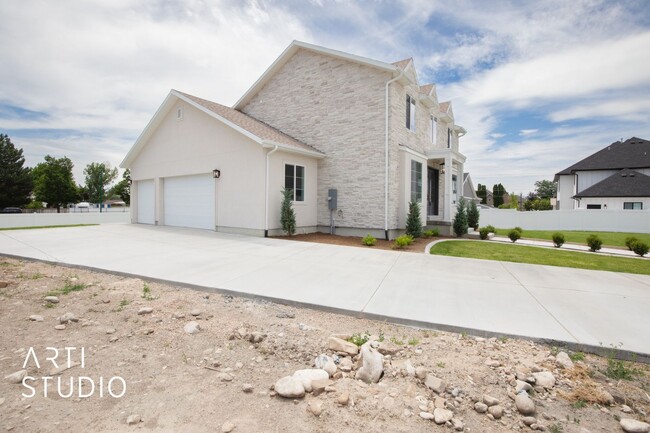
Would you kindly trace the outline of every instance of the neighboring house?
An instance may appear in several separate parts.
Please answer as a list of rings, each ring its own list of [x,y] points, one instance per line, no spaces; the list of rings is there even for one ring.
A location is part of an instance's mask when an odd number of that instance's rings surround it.
[[[622,142],[618,141],[582,160],[555,175],[554,181],[558,183],[557,198],[557,209],[607,209],[646,210],[650,209],[650,141],[634,137]]]
[[[468,205],[471,201],[478,205],[481,201],[480,197],[476,194],[471,177],[469,173],[463,173],[463,197]]]
[[[132,170],[131,206],[133,222],[201,228],[263,236],[281,234],[280,214],[281,188],[293,188],[298,232],[330,231],[330,220],[340,235],[363,235],[370,233],[378,237],[393,238],[404,231],[409,201],[420,202],[422,222],[450,233],[456,200],[458,179],[462,176],[465,157],[459,151],[459,138],[467,132],[455,123],[451,102],[438,102],[434,84],[420,85],[412,58],[391,64],[300,42],[294,41],[240,99],[232,108],[174,90],[167,97],[120,166]]]

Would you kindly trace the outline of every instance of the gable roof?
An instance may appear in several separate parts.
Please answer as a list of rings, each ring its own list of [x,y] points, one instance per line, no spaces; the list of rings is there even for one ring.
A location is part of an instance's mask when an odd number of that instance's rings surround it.
[[[581,170],[618,170],[626,168],[634,169],[643,168],[650,168],[650,141],[633,137],[623,142],[617,141],[571,166],[557,173],[556,178],[561,175],[569,175]]]
[[[589,197],[650,197],[650,176],[645,175],[636,171],[628,169],[623,169],[615,174],[590,187],[575,195],[576,198]]]
[[[120,165],[120,167],[127,168],[139,153],[172,106],[179,100],[183,101],[205,113],[251,139],[264,147],[272,147],[277,146],[281,149],[286,151],[303,154],[319,158],[324,157],[323,153],[270,126],[269,125],[239,111],[229,107],[172,89],[163,103],[154,115]]]
[[[436,86],[432,83],[430,84],[428,84],[420,86],[419,91],[424,94],[430,96],[432,89]]]
[[[403,70],[413,61],[413,58],[412,57],[395,62],[392,63],[392,65],[394,65],[399,68]]]

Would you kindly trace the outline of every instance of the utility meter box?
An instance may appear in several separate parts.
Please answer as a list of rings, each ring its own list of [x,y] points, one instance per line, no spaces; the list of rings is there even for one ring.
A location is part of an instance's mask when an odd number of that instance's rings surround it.
[[[336,210],[337,208],[337,189],[329,189],[328,192],[328,209],[331,210]]]

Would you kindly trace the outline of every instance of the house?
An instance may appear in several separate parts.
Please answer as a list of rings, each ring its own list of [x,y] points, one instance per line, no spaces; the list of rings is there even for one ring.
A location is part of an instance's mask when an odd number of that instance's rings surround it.
[[[280,207],[283,186],[293,190],[298,233],[320,231],[348,235],[372,235],[391,239],[404,232],[409,201],[420,202],[422,222],[449,234],[466,157],[459,152],[459,138],[467,132],[455,123],[451,102],[438,102],[435,84],[420,84],[412,59],[386,63],[294,40],[232,108],[175,90],[171,91],[120,165],[131,170],[132,185],[131,194],[132,221],[138,223],[191,227],[261,236],[281,234]]]
[[[560,172],[556,174],[554,180],[558,184],[557,195],[557,209],[563,210],[570,209],[646,210],[650,209],[650,141],[633,137],[627,140],[615,142]]]
[[[463,173],[463,193],[462,195],[465,200],[467,204],[473,202],[477,205],[480,204],[481,200],[478,196],[472,182],[471,177],[469,173]]]

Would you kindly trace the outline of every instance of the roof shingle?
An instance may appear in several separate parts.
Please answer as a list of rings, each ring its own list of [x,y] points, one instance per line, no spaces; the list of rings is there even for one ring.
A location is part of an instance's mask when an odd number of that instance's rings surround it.
[[[578,198],[587,197],[650,197],[650,176],[641,173],[630,169],[623,169],[615,174],[588,188],[579,193],[574,196]]]
[[[623,142],[617,141],[571,166],[557,173],[556,176],[573,174],[575,171],[590,170],[608,170],[629,168],[631,169],[650,168],[650,141],[633,137]]]

